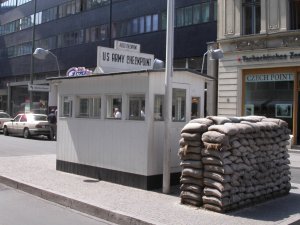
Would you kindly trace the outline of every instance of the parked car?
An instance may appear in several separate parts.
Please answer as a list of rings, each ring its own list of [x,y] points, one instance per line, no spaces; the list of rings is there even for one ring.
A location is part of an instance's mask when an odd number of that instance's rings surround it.
[[[0,131],[3,130],[3,126],[4,122],[11,121],[12,119],[9,114],[6,113],[2,111],[0,111]]]
[[[29,113],[31,114],[18,114],[15,118],[10,121],[3,124],[3,131],[4,135],[9,135],[22,136],[27,139],[31,137],[32,136],[44,135],[48,137],[48,139],[52,140],[52,136],[50,130],[50,126],[47,119],[47,115],[43,114],[33,114]]]

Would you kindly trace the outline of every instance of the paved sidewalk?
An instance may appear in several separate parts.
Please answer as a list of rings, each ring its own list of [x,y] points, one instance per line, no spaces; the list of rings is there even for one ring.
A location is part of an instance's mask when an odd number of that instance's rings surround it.
[[[0,182],[49,200],[104,219],[119,224],[168,224],[172,225],[181,224],[210,224],[208,225],[221,224],[287,224],[300,220],[300,184],[294,184],[289,195],[254,206],[246,208],[226,214],[220,214],[179,204],[179,197],[174,195],[167,195],[157,192],[147,191],[95,180],[89,178],[66,173],[55,170],[56,155],[42,155],[37,156],[8,157],[0,158]]]
[[[293,168],[300,168],[300,150],[291,150],[293,149],[289,150],[291,165],[289,165]]]

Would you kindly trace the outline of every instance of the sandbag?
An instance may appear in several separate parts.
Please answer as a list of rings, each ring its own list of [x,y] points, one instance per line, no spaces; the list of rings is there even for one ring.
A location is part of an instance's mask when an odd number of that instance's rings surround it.
[[[201,134],[207,131],[208,130],[208,126],[204,124],[198,123],[189,123],[187,124],[182,128],[181,133],[201,133]]]
[[[214,123],[215,124],[219,125],[222,124],[229,123],[232,121],[226,117],[216,116],[209,116],[205,118],[212,120]]]
[[[229,151],[219,151],[208,149],[202,149],[201,152],[202,156],[211,156],[221,159],[221,160],[226,158],[230,156],[231,156],[231,152]]]
[[[203,177],[212,179],[213,180],[217,181],[221,183],[227,183],[231,182],[231,176],[229,175],[220,174],[215,172],[210,172],[206,171],[203,173]]]
[[[203,167],[202,161],[188,160],[183,160],[182,162],[181,160],[180,166],[184,168],[192,168],[199,169]]]
[[[203,196],[203,203],[206,204],[217,205],[215,206],[223,207],[227,206],[231,203],[230,202],[229,198],[222,198],[222,199],[211,196]]]
[[[189,122],[190,123],[198,123],[206,125],[208,127],[214,124],[214,123],[211,119],[205,118],[196,118],[198,119],[194,119]]]
[[[181,137],[184,138],[185,141],[201,141],[201,134],[199,133],[181,133]]]
[[[204,165],[217,165],[221,166],[228,165],[232,164],[231,160],[230,160],[227,158],[221,159],[223,160],[213,157],[205,156],[207,157],[202,157],[202,161]]]
[[[232,170],[231,166],[227,165],[225,165],[221,167],[222,166],[210,165],[204,165],[205,172],[206,171],[207,171],[219,173],[227,175],[233,174],[233,168]]]
[[[233,135],[237,134],[239,130],[235,125],[236,124],[231,123],[227,123],[223,125],[213,125],[208,128],[208,131],[216,131],[223,134],[230,135],[230,136]]]
[[[198,207],[202,205],[203,204],[202,200],[200,201],[198,201],[186,198],[181,198],[181,203],[183,204],[190,205]]]
[[[209,132],[205,132],[202,136],[202,141],[208,143],[213,143],[227,145],[229,144],[229,140],[228,136],[227,136],[224,134],[214,131],[207,131]]]
[[[192,177],[184,176],[182,175],[180,179],[180,183],[183,184],[192,184],[197,185],[201,187],[203,187],[204,183],[203,184],[203,179],[197,179]]]
[[[199,178],[203,178],[203,170],[199,169],[189,168],[184,168],[182,171],[182,175],[184,176],[188,176],[193,177],[197,179]]]
[[[219,190],[220,192],[229,191],[233,187],[228,183],[221,183],[214,180],[208,178],[204,178],[203,181],[206,187],[207,186],[213,188],[215,188]]]
[[[203,190],[204,195],[207,196],[215,196],[213,197],[222,198],[227,197],[231,194],[227,191],[223,192],[221,192],[217,189],[208,187],[205,187]]]
[[[180,186],[180,190],[183,191],[188,191],[199,194],[203,194],[203,187],[197,186],[198,185],[188,184],[183,184]]]
[[[195,201],[202,202],[202,195],[197,194],[189,191],[181,191],[180,196],[182,199],[190,199]]]

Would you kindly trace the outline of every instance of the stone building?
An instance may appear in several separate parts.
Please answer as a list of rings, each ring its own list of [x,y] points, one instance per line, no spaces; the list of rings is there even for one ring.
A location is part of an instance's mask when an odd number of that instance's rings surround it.
[[[252,114],[283,119],[288,122],[289,126],[294,136],[294,144],[299,144],[300,140],[297,135],[300,131],[299,108],[300,49],[300,34],[299,30],[300,24],[300,2],[296,0],[218,0],[218,32],[217,30],[219,48],[224,51],[224,58],[220,60],[219,66],[218,89],[218,115],[230,116],[235,115],[239,116]]]

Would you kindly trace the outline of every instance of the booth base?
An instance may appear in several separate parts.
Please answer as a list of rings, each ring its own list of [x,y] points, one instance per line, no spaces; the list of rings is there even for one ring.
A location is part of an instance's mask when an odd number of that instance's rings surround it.
[[[149,176],[140,175],[126,172],[119,171],[103,168],[87,165],[81,164],[65,161],[60,160],[56,160],[56,169],[60,171],[66,172],[84,176],[96,179],[114,183],[124,185],[141,189],[145,190],[149,190],[158,189],[162,187],[162,174]],[[178,185],[180,180],[180,172],[176,173],[171,173],[171,185]]]

